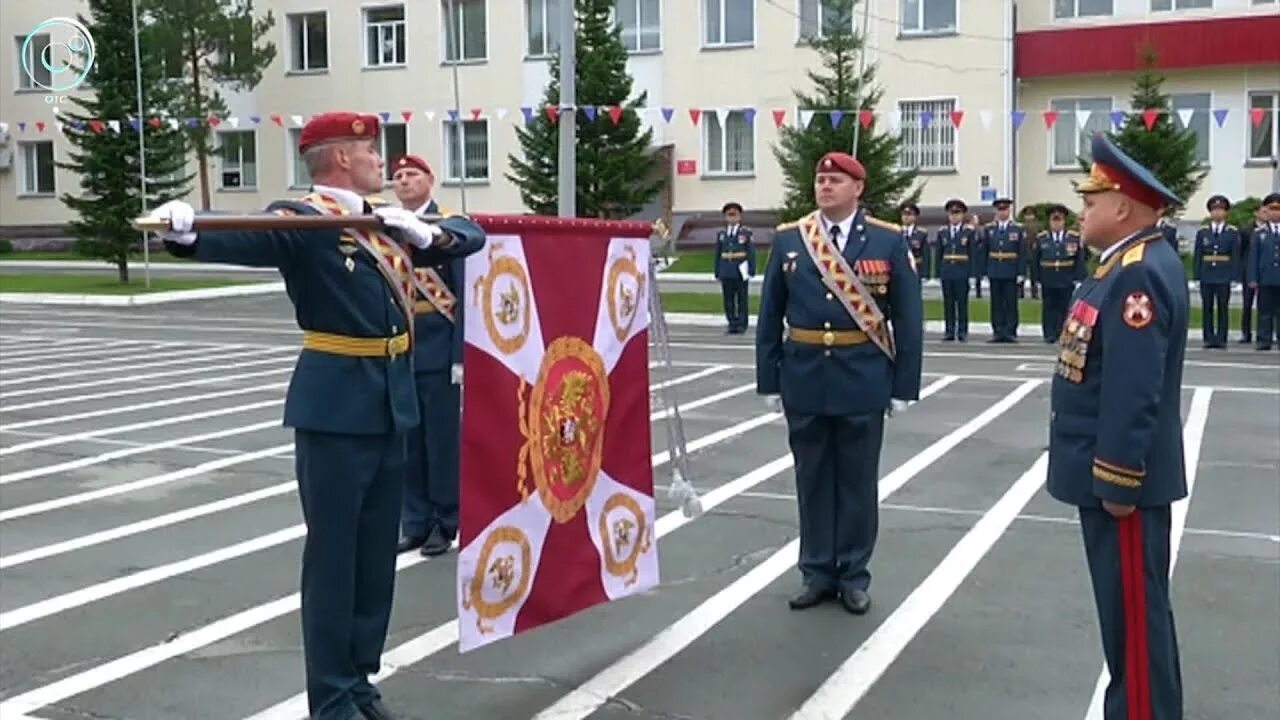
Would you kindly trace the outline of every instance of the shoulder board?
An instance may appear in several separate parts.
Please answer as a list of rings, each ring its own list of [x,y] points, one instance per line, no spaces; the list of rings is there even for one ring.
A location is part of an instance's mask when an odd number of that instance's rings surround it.
[[[895,232],[900,233],[902,229],[900,225],[882,220],[873,216],[868,215],[864,217],[864,221],[868,224],[891,230]]]
[[[1125,252],[1122,257],[1121,262],[1122,268],[1142,261],[1144,257],[1146,246],[1146,242],[1140,242]]]
[[[318,211],[308,203],[306,197],[289,200],[280,200],[272,202],[267,208],[267,211],[277,215],[297,215],[299,214],[310,215],[318,214]]]
[[[1042,237],[1048,237],[1050,233],[1046,230],[1042,230],[1038,232],[1036,236],[1037,238]]]
[[[1238,231],[1238,229],[1235,225],[1231,224],[1226,224],[1226,229],[1234,230]]]
[[[376,207],[387,206],[389,203],[384,199],[379,196],[368,196],[363,199],[372,207]]]
[[[789,222],[778,224],[775,229],[777,231],[783,231],[799,227],[801,220],[796,220]]]
[[[1070,236],[1074,236],[1079,237],[1080,235],[1079,231],[1075,230],[1067,230],[1067,235]]]

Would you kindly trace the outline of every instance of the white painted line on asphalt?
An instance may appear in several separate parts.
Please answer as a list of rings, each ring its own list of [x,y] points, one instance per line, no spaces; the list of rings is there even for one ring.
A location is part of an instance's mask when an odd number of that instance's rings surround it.
[[[809,699],[791,716],[791,720],[840,720],[849,714],[913,639],[953,594],[1006,531],[1017,515],[1033,498],[1045,481],[1048,465],[1048,453],[1044,451],[1035,462],[960,540],[925,579],[827,679]]]
[[[175,416],[168,416],[157,419],[125,425],[103,427],[97,429],[62,435],[57,435],[0,448],[0,457],[31,450],[43,448],[94,438],[184,423],[274,407],[283,404],[283,399],[274,399],[249,404],[218,408],[211,410]],[[0,485],[5,482],[0,478]]]
[[[134,350],[141,346],[159,347],[160,341],[153,340],[108,340],[96,338],[77,338],[54,340],[42,344],[40,348],[24,349],[12,352],[7,351],[1,360],[11,368],[14,360],[21,364],[34,363],[49,359],[65,359],[71,352],[76,357],[96,356],[105,353],[126,352]]]
[[[144,356],[129,356],[130,362],[124,362],[125,358],[118,358],[113,361],[123,363],[99,367],[83,367],[72,370],[40,375],[26,376],[0,381],[0,392],[11,387],[39,382],[46,382],[63,378],[88,376],[103,373],[117,373],[126,375],[135,370],[184,365],[204,361],[222,361],[268,355],[278,355],[287,348],[269,348],[267,349],[252,349],[226,353],[219,353],[215,356],[210,356],[208,350],[192,350],[172,352],[166,350],[162,353],[150,353]],[[184,355],[196,355],[193,357],[172,357],[179,354]]]
[[[145,489],[171,483],[290,451],[294,445],[290,443],[265,449],[212,460],[193,466],[151,477],[129,482],[0,511],[0,522],[31,516]],[[279,426],[275,421],[270,426]]]
[[[4,412],[10,413],[33,408],[43,408],[59,405],[141,394],[146,394],[173,389],[203,386],[253,378],[257,378],[293,372],[294,366],[289,366],[270,370],[226,375],[217,375],[203,379],[149,386],[136,387],[90,394],[48,399],[16,405],[3,405]]]
[[[1199,460],[1211,402],[1212,390],[1197,390],[1193,397],[1184,428],[1184,463],[1186,470],[1187,496],[1172,505],[1171,514],[1169,579],[1172,581],[1198,470]],[[1103,703],[1106,687],[1110,681],[1109,671],[1104,662],[1086,713],[1086,720],[1103,720]]]
[[[133,354],[88,360],[79,360],[71,362],[48,364],[39,364],[38,369],[42,371],[71,369],[75,370],[99,366],[150,360],[157,358],[157,350],[164,349],[164,357],[171,358],[178,356],[196,355],[202,353],[207,354],[211,351],[206,348],[193,348],[172,350],[157,347],[144,353]],[[0,376],[6,376],[29,372],[37,368],[33,367],[0,367]],[[137,350],[137,347],[130,347],[129,351]]]
[[[273,364],[284,362],[294,363],[297,359],[291,357],[285,358],[274,357],[265,359],[216,365],[211,365],[179,371],[169,371],[154,373],[145,373],[129,377],[130,382],[152,379],[174,377],[196,374],[215,375],[222,371]],[[94,380],[81,383],[61,384],[51,388],[33,388],[11,392],[0,392],[0,399],[17,397],[35,394],[47,394],[52,390],[63,391],[94,387],[110,384],[108,380]]]
[[[799,538],[795,538],[746,574],[717,593],[658,634],[649,642],[616,662],[535,716],[532,720],[582,720],[603,706],[608,698],[616,696],[682,651],[726,617],[794,566],[798,558]],[[878,493],[880,503],[954,448],[1004,413],[1039,385],[1039,381],[1031,381],[1016,389],[998,403],[926,448],[901,465],[879,482]]]
[[[130,574],[29,604],[0,614],[0,632],[145,586],[303,538],[306,534],[305,523],[293,526],[196,556]]]
[[[0,293],[0,302],[31,305],[121,307],[147,306],[178,302],[270,294],[284,294],[286,284],[280,282],[252,282],[244,284],[128,295],[79,294],[69,293]]]
[[[287,388],[288,382],[282,382],[222,391],[177,397],[126,406],[117,406],[99,410],[43,418],[0,425],[0,432],[21,430],[53,424],[60,424],[80,420],[177,405],[184,405],[201,401]]]
[[[753,382],[733,388],[687,403],[680,403],[679,408],[682,413],[712,404],[719,401],[755,390],[757,384]],[[670,407],[665,409],[653,412],[650,416],[651,421],[666,418],[674,413]]]
[[[724,365],[716,364],[705,368],[696,372],[651,385],[650,391],[662,389],[698,380],[724,371],[729,368]],[[652,368],[656,363],[651,363]]]
[[[283,427],[279,420],[264,422],[196,435],[181,437],[155,443],[142,444],[111,451],[93,456],[82,457],[56,464],[29,469],[5,475],[0,475],[0,486],[58,473],[62,473],[119,459],[169,448],[180,447],[195,443]],[[228,451],[228,455],[234,455],[236,451]]]
[[[293,329],[273,329],[249,326],[225,326],[201,324],[198,328],[193,328],[191,332],[200,334],[213,333],[229,333],[239,335],[269,335],[291,337],[301,339],[302,332],[294,323]],[[174,333],[175,325],[153,324],[137,322],[81,322],[71,319],[58,323],[61,328],[80,328],[92,330],[109,329],[119,329],[135,331],[142,330],[152,330]],[[17,320],[5,320],[6,325],[36,325],[44,328],[48,327],[48,323],[43,321]]]
[[[380,682],[403,668],[417,663],[459,641],[456,618],[385,653],[381,662],[382,669],[372,682]],[[745,494],[752,488],[790,469],[794,464],[794,456],[787,454],[707,492],[701,498],[705,513],[733,498]],[[307,716],[308,709],[305,693],[300,693],[248,718],[247,720],[299,720]],[[663,515],[655,523],[655,536],[659,539],[695,520],[676,510]],[[924,400],[956,381],[956,377],[945,377],[920,390],[920,400]]]

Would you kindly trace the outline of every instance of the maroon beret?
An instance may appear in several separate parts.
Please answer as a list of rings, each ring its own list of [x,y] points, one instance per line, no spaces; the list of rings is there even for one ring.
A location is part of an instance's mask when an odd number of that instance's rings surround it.
[[[818,173],[829,172],[836,172],[843,173],[857,180],[865,180],[866,174],[863,165],[857,160],[846,153],[833,151],[826,154],[819,161],[816,169]]]
[[[304,152],[310,147],[329,141],[353,139],[371,139],[377,137],[379,129],[379,120],[377,116],[350,112],[332,112],[317,115],[307,122],[302,129],[299,142],[299,152]]]
[[[412,154],[406,154],[395,159],[392,164],[392,169],[393,173],[398,170],[403,168],[410,167],[416,168],[429,175],[434,175],[428,163],[422,157]]]

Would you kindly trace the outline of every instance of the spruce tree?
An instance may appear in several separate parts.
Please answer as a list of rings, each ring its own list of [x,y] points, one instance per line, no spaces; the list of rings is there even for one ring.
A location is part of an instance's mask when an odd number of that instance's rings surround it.
[[[131,0],[87,0],[90,18],[78,17],[95,40],[96,56],[86,78],[92,95],[71,98],[77,110],[63,111],[59,116],[67,139],[74,148],[58,166],[76,172],[80,179],[80,191],[61,194],[61,201],[79,216],[68,225],[81,255],[101,258],[117,266],[120,282],[129,282],[128,257],[141,249],[139,232],[130,225],[131,219],[168,200],[186,196],[191,176],[185,174],[186,143],[181,131],[161,121],[152,126],[153,110],[138,118]],[[144,108],[162,106],[170,99],[160,76],[160,62],[154,46],[140,43]],[[142,197],[138,132],[144,132],[147,181],[147,196]],[[118,132],[108,124],[114,120],[120,123]]]
[[[853,154],[866,169],[867,180],[860,204],[882,219],[897,221],[899,202],[918,200],[919,190],[910,191],[918,173],[913,169],[895,167],[901,138],[886,132],[878,132],[876,123],[866,128],[860,126],[859,111],[876,108],[883,92],[876,84],[874,64],[869,64],[859,73],[859,61],[865,38],[854,29],[854,13],[858,0],[823,0],[822,33],[808,37],[807,42],[817,53],[821,69],[806,72],[813,88],[807,92],[795,91],[800,109],[817,111],[807,127],[785,126],[779,129],[779,141],[773,150],[784,176],[784,200],[778,219],[785,221],[795,220],[815,208],[813,185],[816,165],[825,152],[840,151]],[[838,125],[829,111],[843,111]],[[857,145],[854,149],[855,128],[857,132]]]
[[[1208,173],[1197,158],[1197,135],[1191,128],[1180,128],[1169,97],[1163,90],[1165,77],[1158,72],[1158,56],[1152,47],[1146,46],[1139,50],[1142,70],[1134,79],[1130,113],[1118,132],[1108,132],[1108,136],[1127,154],[1150,171],[1180,198],[1186,200],[1196,193]],[[1169,207],[1165,214],[1170,217],[1176,217],[1182,212],[1182,207]],[[1082,157],[1081,166],[1087,172],[1091,163]],[[1146,123],[1154,111],[1154,122],[1149,130]]]
[[[579,217],[625,218],[639,211],[661,191],[664,181],[650,179],[659,158],[650,150],[652,130],[643,129],[636,109],[645,107],[647,92],[631,99],[633,81],[627,70],[627,51],[621,40],[621,30],[612,17],[614,0],[575,0],[576,105],[580,108],[576,117],[576,210]],[[516,130],[523,157],[509,156],[512,171],[505,176],[519,187],[523,201],[536,214],[555,215],[558,210],[559,124],[543,111],[546,106],[559,106],[560,66],[557,58],[551,60],[551,78],[544,95],[544,108],[536,108],[532,121]],[[593,108],[598,113],[593,121],[582,108]]]

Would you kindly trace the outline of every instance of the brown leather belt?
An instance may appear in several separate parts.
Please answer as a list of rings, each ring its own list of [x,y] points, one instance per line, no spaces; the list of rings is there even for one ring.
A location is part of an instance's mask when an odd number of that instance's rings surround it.
[[[828,347],[839,346],[852,346],[869,342],[868,336],[862,330],[825,330],[794,328],[789,328],[788,337],[793,341],[805,344],[820,345]]]

